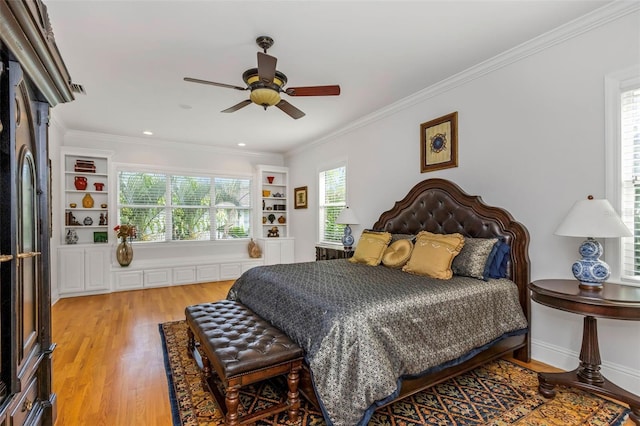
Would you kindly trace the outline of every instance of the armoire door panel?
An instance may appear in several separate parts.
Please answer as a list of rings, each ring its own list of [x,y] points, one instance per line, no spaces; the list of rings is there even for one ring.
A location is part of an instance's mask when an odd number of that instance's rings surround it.
[[[30,254],[38,252],[39,220],[38,214],[37,179],[36,161],[34,157],[35,149],[35,127],[34,114],[28,88],[22,78],[16,88],[15,143],[18,176],[16,180],[18,200],[17,221],[17,228],[18,234],[16,251],[18,254],[16,284],[16,317],[19,341],[17,345],[17,367],[18,371],[22,370],[28,354],[35,350],[38,343],[38,300],[39,276],[41,257]]]

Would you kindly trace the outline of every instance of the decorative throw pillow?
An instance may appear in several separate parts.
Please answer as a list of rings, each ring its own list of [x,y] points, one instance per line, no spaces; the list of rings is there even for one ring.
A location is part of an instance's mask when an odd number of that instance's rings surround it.
[[[413,243],[408,239],[399,239],[389,245],[384,252],[382,259],[382,264],[390,268],[398,269],[405,265],[410,258],[413,247]]]
[[[348,260],[353,263],[361,263],[373,266],[379,265],[385,250],[391,238],[391,234],[387,232],[373,232],[364,230],[359,240],[353,256]]]
[[[506,242],[502,241],[497,241],[495,255],[488,267],[487,273],[488,277],[493,278],[505,278],[507,275],[507,264],[510,259],[510,246]]]
[[[416,237],[416,241],[410,258],[408,262],[402,269],[403,271],[419,275],[425,275],[436,278],[445,279],[450,279],[453,275],[451,268],[452,261],[456,255],[460,252],[464,245],[464,237],[458,233],[442,235],[443,234],[435,234],[425,231],[421,231]]]
[[[465,237],[465,241],[464,246],[458,255],[454,259],[452,263],[452,270],[455,275],[466,276],[481,279],[486,279],[489,277],[484,275],[492,251],[498,240],[497,238],[483,239],[485,238],[469,238]]]

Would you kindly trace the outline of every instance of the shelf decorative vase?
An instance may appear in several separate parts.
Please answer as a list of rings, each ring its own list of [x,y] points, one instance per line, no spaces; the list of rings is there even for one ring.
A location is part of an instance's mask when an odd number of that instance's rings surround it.
[[[82,200],[82,204],[84,208],[93,208],[94,204],[94,200],[93,199],[89,193],[86,193]]]
[[[127,241],[126,238],[122,238],[121,242],[118,245],[116,249],[116,258],[120,266],[124,267],[129,266],[132,261],[133,257],[133,249],[130,242]]]
[[[260,248],[256,242],[252,238],[249,243],[248,245],[248,249],[249,255],[251,258],[259,258],[262,256],[262,252]]]
[[[74,181],[74,185],[77,191],[78,190],[85,190],[87,186],[87,178],[83,176],[76,176]]]
[[[69,230],[68,230],[66,235],[65,240],[67,244],[75,244],[77,243],[79,238],[75,230],[71,229]]]

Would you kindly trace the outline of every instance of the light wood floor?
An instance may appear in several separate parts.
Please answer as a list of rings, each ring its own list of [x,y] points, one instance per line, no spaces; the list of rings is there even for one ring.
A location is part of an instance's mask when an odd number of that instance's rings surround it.
[[[186,306],[225,298],[232,281],[219,282],[112,293],[111,294],[61,299],[53,306],[52,315],[53,340],[57,345],[53,358],[53,387],[58,399],[56,426],[134,426],[172,426],[164,363],[158,326],[162,322],[184,319],[184,310]],[[558,371],[536,361],[520,364],[537,371]],[[629,420],[625,426],[634,424]]]

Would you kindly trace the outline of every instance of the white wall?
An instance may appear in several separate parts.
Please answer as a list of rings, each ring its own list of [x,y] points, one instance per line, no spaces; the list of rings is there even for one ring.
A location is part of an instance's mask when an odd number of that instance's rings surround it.
[[[502,65],[493,71],[488,63],[426,91],[421,100],[401,103],[345,131],[287,155],[291,187],[308,185],[309,189],[309,209],[293,211],[291,232],[296,238],[296,261],[313,260],[316,238],[317,208],[317,169],[340,159],[347,161],[348,204],[356,211],[362,225],[352,227],[356,236],[405,195],[412,186],[424,179],[440,177],[454,181],[470,194],[479,195],[489,204],[506,208],[527,227],[531,235],[530,253],[533,280],[545,278],[572,278],[570,266],[577,256],[578,239],[554,236],[554,229],[575,201],[591,194],[598,198],[605,196],[604,75],[640,62],[640,12],[635,12],[540,50],[530,49],[531,54],[514,62],[498,57],[495,62]],[[582,333],[582,317],[532,304],[533,358],[568,370],[576,367]],[[640,391],[640,322],[605,320],[599,320],[600,347],[606,376],[637,395]],[[459,112],[459,168],[420,174],[419,124],[454,111]],[[509,57],[516,58],[518,52],[510,52]]]

